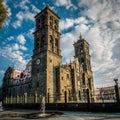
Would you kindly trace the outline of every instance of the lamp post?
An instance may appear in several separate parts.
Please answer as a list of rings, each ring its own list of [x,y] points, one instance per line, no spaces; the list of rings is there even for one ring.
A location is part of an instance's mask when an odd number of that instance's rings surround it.
[[[120,102],[120,97],[119,92],[118,79],[114,79],[115,83],[115,93],[117,102]]]

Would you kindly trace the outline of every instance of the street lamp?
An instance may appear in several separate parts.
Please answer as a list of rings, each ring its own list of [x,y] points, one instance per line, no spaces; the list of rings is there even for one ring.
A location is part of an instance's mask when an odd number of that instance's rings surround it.
[[[120,102],[120,97],[119,92],[118,79],[114,79],[115,83],[115,93],[117,102]]]
[[[116,85],[118,85],[118,79],[114,79]]]

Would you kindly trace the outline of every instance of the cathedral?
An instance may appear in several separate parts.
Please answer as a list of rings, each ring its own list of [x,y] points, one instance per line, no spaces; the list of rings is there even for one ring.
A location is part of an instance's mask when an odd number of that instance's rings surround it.
[[[32,58],[30,62],[29,60],[29,76],[24,78],[24,82],[17,82],[13,85],[7,86],[8,92],[7,94],[13,95],[13,91],[14,92],[14,96],[17,95],[21,95],[24,93],[27,93],[27,96],[37,95],[38,96],[45,96],[46,98],[46,102],[65,102],[64,98],[66,98],[68,102],[77,101],[84,101],[87,99],[86,94],[89,98],[90,102],[94,101],[94,85],[90,59],[89,49],[89,45],[87,41],[80,36],[77,41],[73,43],[74,51],[74,60],[71,62],[67,64],[62,64],[62,59],[60,47],[60,37],[61,35],[59,31],[59,22],[60,18],[47,4],[46,7],[39,13],[35,16],[36,26],[34,33],[34,48]],[[22,72],[22,76],[20,71],[19,73],[19,79],[18,76],[17,74],[17,80],[23,79],[23,73],[27,73],[28,75],[28,70],[27,72]],[[6,92],[5,80],[6,81],[4,76],[3,83],[3,87]],[[24,92],[20,94],[21,91]],[[13,81],[10,83],[13,84]],[[28,80],[26,83],[26,79]],[[15,81],[16,77],[14,80]]]
[[[75,60],[72,63],[64,65],[62,63],[62,59],[60,47],[60,35],[61,35],[59,31],[59,21],[60,19],[58,15],[51,10],[49,6],[46,6],[40,13],[35,16],[36,24],[36,28],[34,34],[34,47],[32,59],[32,72],[31,70],[32,78],[33,92],[37,92],[38,94],[42,94],[46,96],[49,93],[50,96],[54,96],[51,98],[54,98],[53,101],[57,100],[61,100],[61,95],[64,95],[65,90],[69,95],[70,100],[78,100],[80,96],[80,93],[84,93],[88,88],[91,96],[93,94],[94,90],[93,78],[91,69],[90,58],[89,49],[89,45],[80,35],[80,37],[78,41],[74,43],[75,56]],[[57,99],[56,97],[57,94]]]

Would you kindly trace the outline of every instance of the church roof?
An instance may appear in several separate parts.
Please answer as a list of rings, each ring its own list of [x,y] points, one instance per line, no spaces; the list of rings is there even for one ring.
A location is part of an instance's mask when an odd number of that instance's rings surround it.
[[[51,9],[49,5],[46,4],[46,7],[35,16],[35,18],[41,14],[43,12],[48,9],[50,11],[56,16],[60,19],[60,17]]]

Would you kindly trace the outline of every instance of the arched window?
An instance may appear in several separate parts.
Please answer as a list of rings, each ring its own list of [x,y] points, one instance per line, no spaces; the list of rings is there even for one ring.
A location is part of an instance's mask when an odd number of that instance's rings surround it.
[[[59,21],[55,20],[55,24],[58,24],[58,22]]]
[[[55,42],[55,46],[58,46],[58,39],[56,37]]]
[[[81,91],[79,90],[78,92],[79,100],[81,100]]]
[[[53,20],[53,18],[54,17],[50,16],[50,20]]]
[[[84,64],[84,58],[81,58],[81,63]]]
[[[56,25],[54,26],[55,30],[57,30],[57,26]]]
[[[52,26],[52,22],[50,20],[50,26]]]

